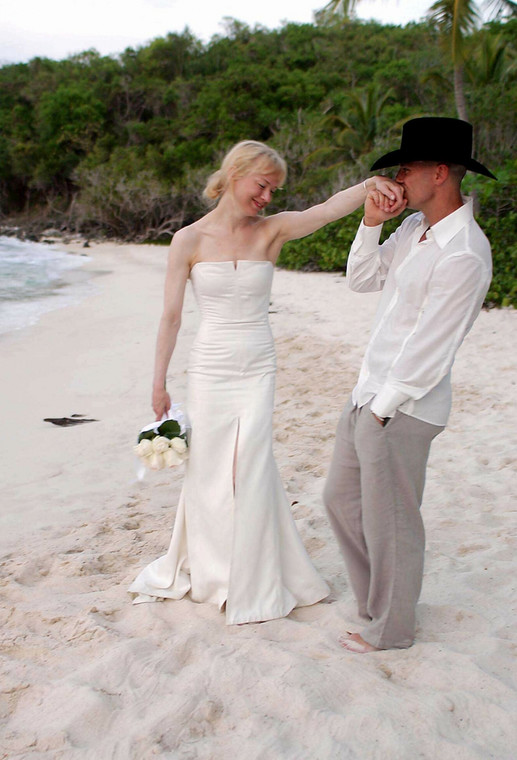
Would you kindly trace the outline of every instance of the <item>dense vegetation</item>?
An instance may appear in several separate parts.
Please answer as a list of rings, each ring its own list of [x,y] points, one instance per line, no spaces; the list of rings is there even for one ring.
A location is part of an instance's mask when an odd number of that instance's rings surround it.
[[[403,28],[370,23],[321,21],[317,24],[288,24],[275,32],[231,22],[225,33],[204,46],[188,32],[170,34],[138,49],[128,49],[117,58],[102,57],[92,50],[60,62],[37,58],[27,63],[0,67],[0,222],[38,233],[50,227],[91,235],[102,234],[137,240],[168,240],[176,228],[194,220],[205,211],[200,195],[205,180],[227,148],[237,140],[250,137],[271,143],[287,158],[290,174],[283,190],[276,195],[273,209],[300,209],[365,176],[374,158],[398,145],[401,123],[412,115],[456,115],[451,62],[441,46],[440,29],[435,23],[410,24]],[[469,174],[465,189],[476,192],[479,220],[492,241],[496,273],[487,302],[517,306],[517,162],[515,158],[517,86],[516,42],[517,20],[504,22],[494,22],[468,35],[464,78],[468,117],[475,124],[476,155],[500,178],[498,183]],[[342,269],[361,212],[308,238],[285,247],[280,263],[297,268]]]

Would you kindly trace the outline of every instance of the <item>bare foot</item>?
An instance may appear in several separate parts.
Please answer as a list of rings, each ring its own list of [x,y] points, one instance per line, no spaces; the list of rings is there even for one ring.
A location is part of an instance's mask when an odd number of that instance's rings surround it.
[[[375,652],[381,650],[366,642],[358,633],[353,633],[347,632],[338,639],[342,647],[351,652],[361,654]]]

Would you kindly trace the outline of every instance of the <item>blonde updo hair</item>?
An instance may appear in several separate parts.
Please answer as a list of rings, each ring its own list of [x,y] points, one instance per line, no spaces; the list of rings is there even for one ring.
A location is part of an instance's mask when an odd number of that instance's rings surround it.
[[[252,169],[258,172],[271,173],[278,175],[280,186],[284,181],[287,174],[287,167],[283,158],[272,148],[263,143],[252,140],[246,140],[238,143],[230,149],[224,158],[220,168],[210,176],[202,195],[210,201],[217,201],[223,194],[228,186],[230,171],[234,178],[240,178],[248,174]]]

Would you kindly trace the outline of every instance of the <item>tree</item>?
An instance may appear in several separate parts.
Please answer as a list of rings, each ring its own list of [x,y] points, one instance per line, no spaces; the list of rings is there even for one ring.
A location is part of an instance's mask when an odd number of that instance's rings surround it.
[[[509,80],[516,73],[515,56],[508,43],[500,35],[495,35],[484,29],[472,47],[471,54],[465,64],[465,72],[470,82],[478,87]]]
[[[467,120],[467,109],[464,85],[464,72],[466,48],[465,39],[476,27],[481,17],[481,10],[485,8],[490,17],[517,16],[517,3],[512,0],[486,0],[480,5],[473,0],[437,0],[430,6],[429,17],[437,26],[440,32],[442,45],[452,60],[455,101],[458,117]],[[354,12],[356,7],[360,0],[331,0],[316,17],[324,21],[334,17],[339,17],[345,19],[350,19]]]
[[[309,156],[309,160],[319,157],[337,155],[341,156],[340,165],[350,159],[355,160],[362,155],[371,151],[380,132],[380,121],[383,110],[393,98],[394,92],[392,88],[386,89],[376,83],[370,83],[364,90],[351,92],[346,99],[344,105],[338,113],[328,113],[324,120],[324,127],[330,127],[334,144],[330,146],[322,146]]]
[[[43,93],[36,110],[36,123],[39,140],[40,153],[38,163],[35,169],[35,180],[38,187],[62,186],[70,182],[72,171],[93,146],[97,137],[102,133],[106,114],[104,104],[89,91],[82,88],[80,84],[58,86],[56,90]]]
[[[431,20],[435,22],[440,32],[442,46],[450,54],[453,67],[453,78],[456,109],[459,118],[467,120],[467,110],[464,87],[465,37],[473,31],[479,18],[479,14],[474,0],[438,0],[431,6],[429,14]]]
[[[466,42],[466,36],[474,30],[481,16],[481,9],[485,8],[493,17],[500,17],[504,15],[514,15],[517,11],[517,4],[511,0],[488,0],[480,6],[473,0],[436,0],[431,7],[429,14],[430,19],[436,23],[441,33],[442,44],[450,56],[453,65],[455,102],[458,116],[463,119],[467,120],[467,110],[464,86],[464,71],[467,47]]]
[[[356,8],[360,0],[330,0],[330,2],[322,9],[316,13],[317,20],[323,22],[331,20],[335,17],[341,18],[344,20],[350,20],[353,16]]]

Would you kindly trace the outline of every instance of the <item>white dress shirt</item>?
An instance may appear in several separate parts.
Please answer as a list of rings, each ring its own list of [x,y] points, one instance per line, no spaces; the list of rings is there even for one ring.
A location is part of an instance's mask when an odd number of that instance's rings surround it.
[[[410,215],[381,246],[379,240],[382,226],[368,227],[361,223],[348,258],[347,279],[352,290],[362,292],[383,291],[358,380],[352,395],[354,404],[360,407],[374,399],[370,410],[381,418],[391,417],[397,410],[435,425],[446,425],[451,405],[450,375],[456,352],[480,311],[491,280],[492,269],[490,244],[474,218],[471,199],[465,199],[464,205],[432,226],[423,242],[418,242],[428,225],[422,212]]]

